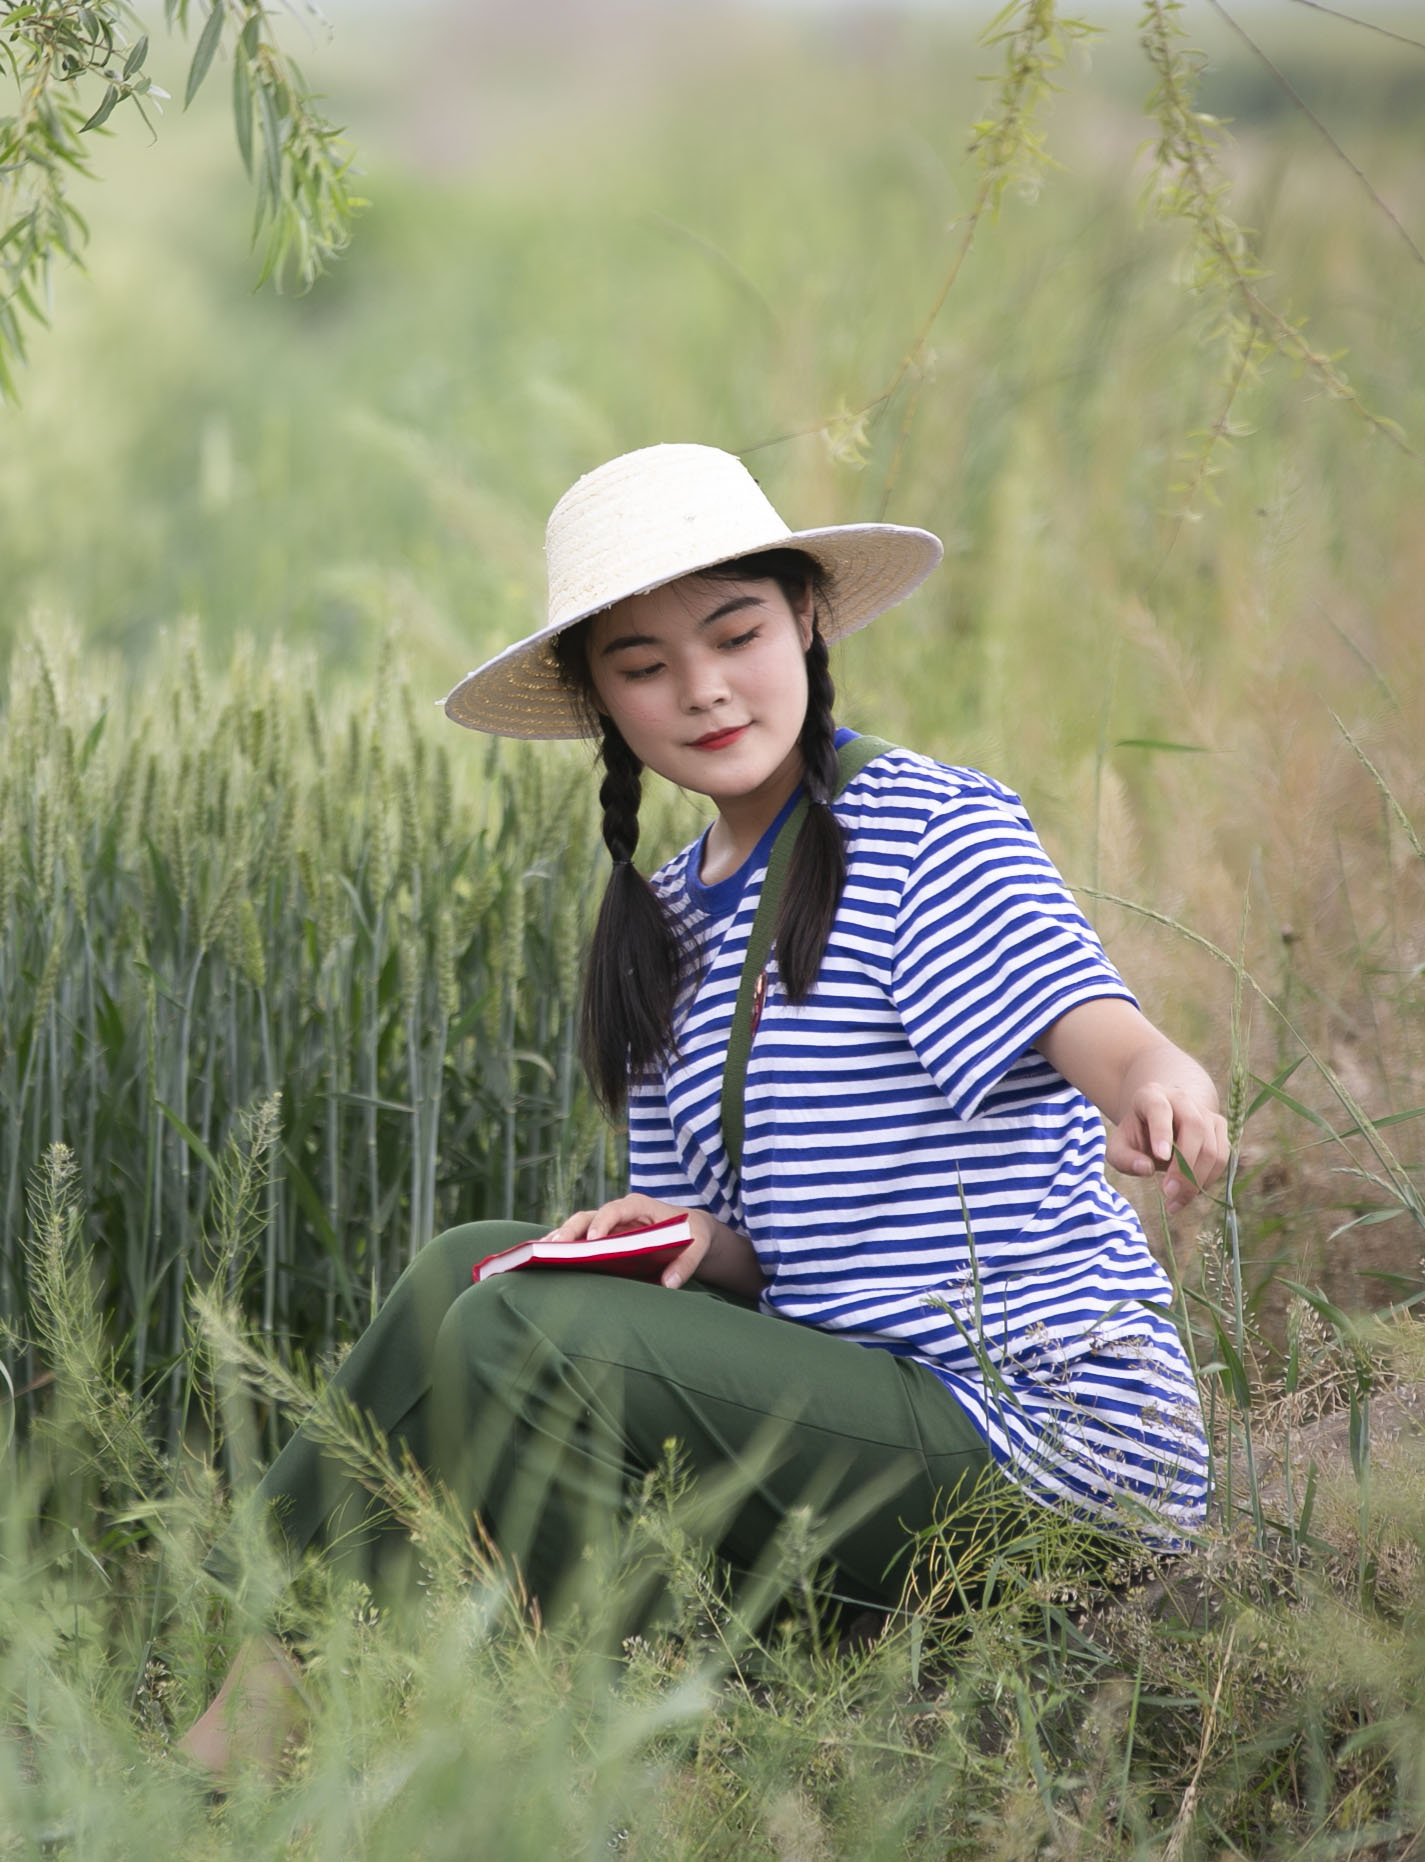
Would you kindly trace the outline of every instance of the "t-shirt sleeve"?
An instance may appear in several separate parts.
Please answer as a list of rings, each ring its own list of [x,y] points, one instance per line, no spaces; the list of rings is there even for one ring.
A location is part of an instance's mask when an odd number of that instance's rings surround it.
[[[892,994],[913,1048],[959,1117],[972,1117],[987,1093],[1048,1026],[1073,1006],[1106,996],[1134,1000],[1043,849],[1017,797],[988,788],[951,797],[932,815],[905,875],[895,935]]]

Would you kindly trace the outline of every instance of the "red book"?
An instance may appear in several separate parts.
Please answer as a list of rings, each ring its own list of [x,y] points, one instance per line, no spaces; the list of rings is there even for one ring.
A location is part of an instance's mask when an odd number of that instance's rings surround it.
[[[477,1283],[499,1273],[531,1267],[548,1267],[598,1272],[653,1282],[658,1281],[664,1269],[694,1239],[687,1216],[676,1216],[642,1227],[607,1236],[596,1241],[536,1239],[523,1242],[484,1258],[473,1270],[472,1278]]]

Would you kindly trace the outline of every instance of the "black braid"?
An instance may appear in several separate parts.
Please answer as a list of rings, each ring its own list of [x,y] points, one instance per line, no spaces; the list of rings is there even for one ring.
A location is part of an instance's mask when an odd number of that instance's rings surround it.
[[[638,844],[643,765],[611,720],[602,717],[602,737],[600,755],[606,769],[598,795],[603,814],[602,833],[605,844],[615,865],[632,860]]]
[[[775,940],[781,980],[790,1002],[805,1001],[815,985],[845,883],[847,867],[844,835],[831,807],[838,777],[833,716],[834,690],[827,647],[816,627],[806,654],[808,701],[800,737],[805,785],[811,806],[798,836],[777,917]]]
[[[601,752],[606,772],[600,788],[604,841],[615,863],[594,928],[586,966],[581,1009],[580,1052],[596,1097],[613,1116],[625,1101],[629,1079],[644,1074],[671,1047],[673,1015],[681,976],[681,946],[659,899],[632,861],[639,839],[638,815],[644,767],[610,719],[603,718]]]
[[[830,673],[828,649],[819,629],[814,625],[812,639],[806,654],[808,706],[799,738],[804,762],[804,781],[812,802],[827,805],[834,794],[839,774],[833,717],[835,689]]]

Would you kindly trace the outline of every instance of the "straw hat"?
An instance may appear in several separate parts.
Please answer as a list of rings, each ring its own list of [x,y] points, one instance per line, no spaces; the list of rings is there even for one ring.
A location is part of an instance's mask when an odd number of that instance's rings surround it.
[[[550,645],[553,635],[623,599],[741,556],[775,548],[797,547],[816,559],[826,574],[828,611],[819,617],[828,642],[855,630],[909,594],[940,561],[943,545],[929,531],[886,524],[860,524],[792,532],[736,456],[694,444],[661,444],[617,457],[582,477],[555,506],[545,534],[549,590],[547,623],[466,676],[443,701],[448,717],[469,728],[515,738],[544,739],[585,737],[590,729],[576,698],[561,682]]]

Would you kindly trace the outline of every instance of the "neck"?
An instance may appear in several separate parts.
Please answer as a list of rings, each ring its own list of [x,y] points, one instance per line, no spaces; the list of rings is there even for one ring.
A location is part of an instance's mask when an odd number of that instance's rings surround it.
[[[770,778],[756,789],[734,797],[714,797],[719,811],[705,842],[699,877],[711,885],[729,876],[745,862],[802,779],[803,764],[799,748],[795,748],[786,761]]]

